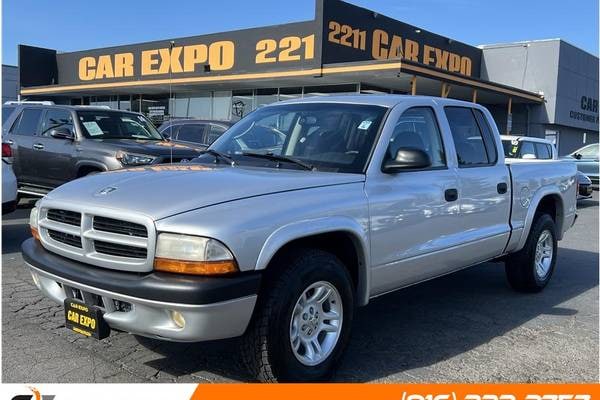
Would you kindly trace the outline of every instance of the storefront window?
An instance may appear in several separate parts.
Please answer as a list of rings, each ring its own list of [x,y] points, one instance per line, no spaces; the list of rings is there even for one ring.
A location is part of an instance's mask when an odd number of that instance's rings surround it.
[[[118,103],[118,107],[120,110],[131,111],[132,107],[131,100],[131,95],[120,95],[119,98]]]
[[[302,88],[300,87],[294,87],[290,88],[280,88],[279,100],[281,101],[295,99],[293,98],[298,98],[302,97]]]
[[[233,91],[232,99],[232,103],[231,114],[233,120],[237,120],[242,118],[253,110],[253,104],[254,94],[252,90],[247,90],[243,91]]]
[[[145,115],[157,126],[161,125],[165,121],[169,119],[168,108],[168,95],[159,95],[155,96],[151,95],[142,95],[141,102],[141,112]]]
[[[268,88],[266,89],[256,89],[255,94],[255,108],[259,108],[262,106],[270,104],[278,101],[278,88]]]
[[[232,92],[230,91],[214,91],[213,94],[213,112],[212,119],[217,120],[230,120],[231,116]]]
[[[132,95],[131,100],[132,102],[131,107],[131,111],[136,112],[141,112],[141,96],[139,95]]]
[[[323,96],[341,94],[353,93],[357,93],[358,89],[357,84],[345,84],[343,85],[336,85],[314,86],[310,86],[304,87],[304,97],[317,96]]]
[[[97,106],[107,106],[111,108],[112,109],[118,109],[118,96],[92,96],[90,101],[90,105]]]
[[[169,102],[169,111],[170,115],[174,118],[184,118],[188,116],[189,106],[189,98],[185,97],[181,97],[181,95],[175,95],[173,99],[172,97]]]
[[[360,93],[363,94],[389,94],[393,91],[390,89],[372,85],[365,84],[361,84],[360,87]]]
[[[212,115],[212,103],[211,92],[199,92],[189,96],[189,103],[188,108],[187,117],[205,119],[210,119]]]

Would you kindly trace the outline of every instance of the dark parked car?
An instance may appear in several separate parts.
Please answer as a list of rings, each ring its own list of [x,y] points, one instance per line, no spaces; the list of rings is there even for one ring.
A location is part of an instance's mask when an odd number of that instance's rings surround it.
[[[576,176],[578,184],[578,197],[577,195],[578,200],[586,199],[592,197],[593,189],[592,185],[592,181],[584,174],[578,170]]]
[[[175,119],[162,124],[159,129],[160,133],[169,138],[174,142],[185,144],[191,144],[196,146],[200,146],[205,148],[209,146],[227,130],[234,124],[232,122],[224,121],[205,120],[195,119],[183,119],[179,120]]]
[[[578,169],[590,179],[594,185],[599,185],[599,161],[600,153],[599,144],[595,143],[583,147],[575,151],[569,155],[576,163]]]
[[[160,134],[148,119],[141,114],[98,107],[50,105],[35,103],[18,103],[3,125],[2,142],[9,145],[13,159],[13,167],[18,183],[19,193],[41,195],[66,182],[93,173],[143,165],[186,161],[197,157],[202,150],[200,147],[172,143]]]

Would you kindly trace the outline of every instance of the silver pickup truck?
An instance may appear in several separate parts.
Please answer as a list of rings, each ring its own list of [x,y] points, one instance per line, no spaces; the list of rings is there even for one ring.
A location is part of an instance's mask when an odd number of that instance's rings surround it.
[[[505,161],[498,131],[489,112],[483,106],[454,100],[413,96],[378,95],[313,98],[275,104],[259,109],[237,123],[212,145],[207,153],[190,163],[141,167],[104,173],[70,182],[48,193],[31,212],[30,223],[33,237],[23,243],[22,251],[35,283],[46,296],[65,305],[66,327],[84,335],[102,339],[115,330],[164,340],[192,342],[243,336],[241,356],[260,381],[312,381],[327,378],[347,345],[355,307],[367,305],[374,297],[490,260],[504,261],[509,285],[518,291],[537,292],[545,288],[555,269],[557,243],[576,220],[576,166],[573,162],[553,160],[511,164]]]

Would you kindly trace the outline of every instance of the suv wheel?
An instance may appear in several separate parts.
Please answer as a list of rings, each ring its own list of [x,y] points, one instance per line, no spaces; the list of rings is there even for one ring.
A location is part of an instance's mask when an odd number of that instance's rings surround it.
[[[556,229],[553,219],[547,214],[539,214],[535,219],[525,245],[523,249],[507,258],[505,267],[508,281],[512,288],[518,291],[525,292],[538,292],[542,290],[550,280],[555,268],[557,250]]]
[[[243,355],[245,363],[258,380],[265,382],[306,382],[323,380],[329,376],[348,342],[353,314],[353,285],[347,269],[334,255],[320,250],[308,249],[296,253],[292,256],[269,267],[283,271],[264,292],[264,298],[259,300],[255,315],[243,340]]]

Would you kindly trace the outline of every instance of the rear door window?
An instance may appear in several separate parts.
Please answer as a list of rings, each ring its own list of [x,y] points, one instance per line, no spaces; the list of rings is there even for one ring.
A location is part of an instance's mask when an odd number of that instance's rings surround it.
[[[12,106],[3,106],[2,109],[2,124],[6,123],[6,122],[12,114],[16,107]]]
[[[465,107],[445,107],[445,111],[451,131],[456,149],[458,159],[459,167],[487,166],[495,161],[489,159],[485,143],[479,125],[471,108]]]
[[[497,160],[497,156],[496,145],[493,133],[491,128],[485,116],[481,111],[477,109],[473,109],[474,114],[477,120],[483,139],[489,161],[491,164],[495,164]]]
[[[520,158],[526,158],[533,159],[537,158],[534,143],[527,141],[522,141],[521,144],[520,154]]]
[[[204,139],[206,128],[206,124],[185,124],[180,127],[177,136],[177,140],[195,143],[203,144],[205,143]]]
[[[550,149],[548,145],[543,143],[535,143],[535,146],[537,154],[537,158],[540,159],[551,159],[552,157]]]
[[[51,109],[47,111],[42,123],[41,136],[49,136],[51,131],[56,128],[64,128],[68,129],[73,133],[73,120],[70,112],[66,110],[55,109]]]
[[[35,136],[37,133],[43,109],[37,108],[31,108],[29,109],[24,109],[20,116],[15,122],[12,128],[12,133],[18,135],[31,136]]]
[[[209,145],[211,144],[217,139],[225,132],[227,128],[223,127],[223,126],[211,124],[210,126],[210,130],[208,131],[205,144]]]

